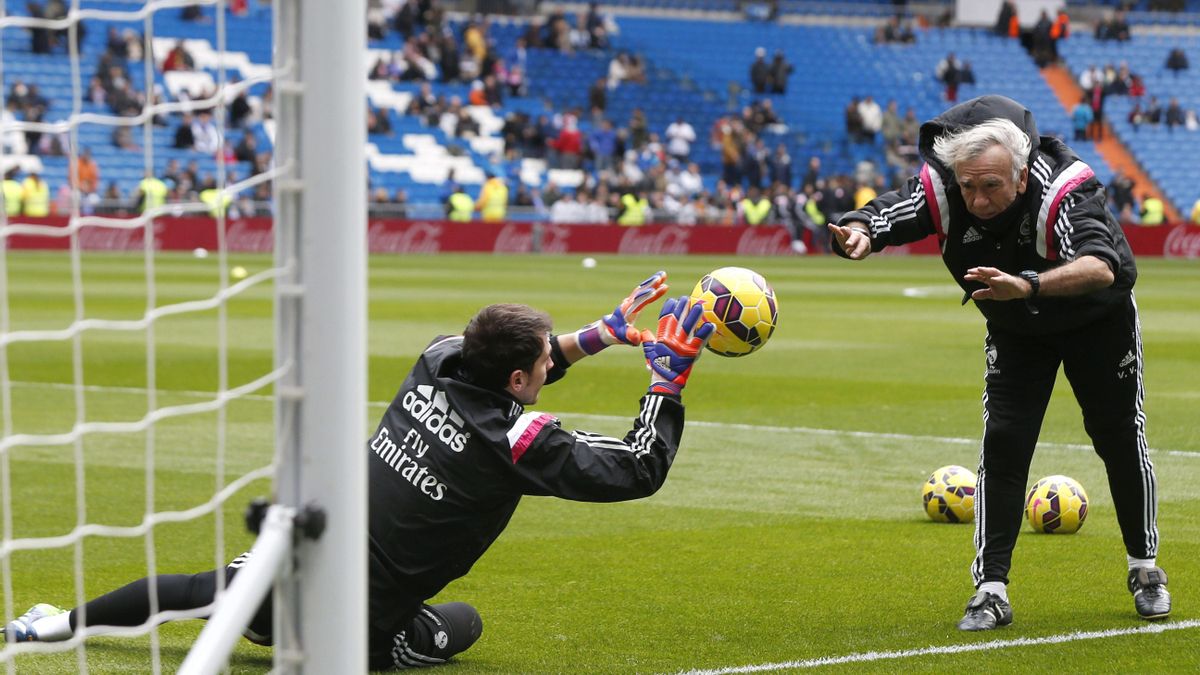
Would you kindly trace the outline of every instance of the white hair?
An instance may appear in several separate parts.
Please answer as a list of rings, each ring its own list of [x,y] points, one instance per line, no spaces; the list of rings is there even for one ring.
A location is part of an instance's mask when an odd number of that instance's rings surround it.
[[[992,118],[974,126],[969,127],[937,137],[933,144],[933,152],[937,159],[953,170],[961,162],[976,159],[993,146],[999,145],[1008,150],[1012,157],[1013,181],[1018,180],[1021,172],[1027,165],[1031,147],[1031,141],[1028,135],[1020,129],[1012,121],[1002,118]]]

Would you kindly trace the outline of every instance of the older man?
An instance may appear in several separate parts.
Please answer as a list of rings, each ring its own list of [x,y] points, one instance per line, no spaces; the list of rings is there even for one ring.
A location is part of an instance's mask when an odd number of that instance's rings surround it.
[[[1158,546],[1156,476],[1148,454],[1143,408],[1143,351],[1133,289],[1136,267],[1123,231],[1106,209],[1104,190],[1091,169],[1057,138],[1039,137],[1032,114],[1017,102],[1000,96],[984,96],[957,105],[921,127],[920,150],[926,164],[903,188],[882,195],[830,225],[838,254],[856,261],[886,247],[936,235],[946,267],[987,320],[983,442],[976,495],[976,556],[971,569],[977,590],[958,625],[961,630],[988,630],[1013,621],[1007,591],[1012,552],[1018,535],[1029,467],[1060,364],[1072,387],[1097,454],[1103,459],[1128,559],[1127,583],[1139,615],[1149,620],[1167,617],[1171,606],[1165,573],[1155,564]]]

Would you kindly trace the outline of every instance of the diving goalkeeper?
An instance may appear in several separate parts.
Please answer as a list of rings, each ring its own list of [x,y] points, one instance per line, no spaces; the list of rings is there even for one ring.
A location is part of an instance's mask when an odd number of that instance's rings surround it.
[[[715,327],[702,319],[700,304],[689,307],[686,297],[665,301],[655,334],[633,326],[640,311],[667,293],[666,272],[658,272],[637,287],[612,313],[575,332],[552,336],[550,317],[523,304],[497,304],[480,309],[461,335],[437,337],[417,360],[368,443],[369,501],[368,565],[369,575],[369,666],[374,670],[436,665],[469,648],[481,636],[482,618],[467,603],[428,604],[449,582],[466,574],[505,528],[523,495],[550,495],[578,501],[609,502],[649,497],[663,485],[680,443],[685,419],[681,396],[695,360]],[[554,416],[526,408],[536,403],[543,386],[560,380],[571,365],[612,345],[640,346],[652,379],[630,430],[621,438],[564,429]],[[71,638],[83,618],[87,626],[139,626],[150,619],[150,579],[142,579],[95,599],[69,612],[41,603],[4,628],[8,641],[58,641]],[[155,578],[160,611],[205,608],[214,601],[219,569],[193,575],[162,575]],[[246,637],[260,644],[272,644],[272,602],[268,595],[245,632]],[[223,570],[228,582],[251,554],[242,555]]]

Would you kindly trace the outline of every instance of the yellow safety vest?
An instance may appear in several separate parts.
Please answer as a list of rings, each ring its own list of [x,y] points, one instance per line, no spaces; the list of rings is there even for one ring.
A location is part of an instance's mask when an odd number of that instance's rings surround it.
[[[460,191],[452,194],[448,200],[450,208],[449,220],[457,222],[471,222],[474,208],[474,203],[468,195]]]
[[[816,199],[809,198],[804,207],[805,211],[817,226],[825,225],[827,220],[825,216],[820,210]]]
[[[1194,205],[1191,214],[1191,220],[1193,224],[1200,224],[1200,199],[1198,199]]]
[[[143,196],[141,210],[143,213],[152,208],[156,208],[165,204],[168,192],[168,188],[164,182],[155,177],[146,177],[138,184]]]
[[[214,217],[219,217],[228,207],[232,202],[232,197],[227,194],[222,194],[220,190],[214,188],[210,188],[200,192],[199,197],[202,202],[209,207],[210,214]]]
[[[11,218],[20,215],[23,196],[23,190],[21,184],[13,179],[5,179],[3,185],[5,211]]]
[[[624,212],[618,217],[617,224],[624,226],[639,226],[645,224],[646,220],[646,212],[649,207],[648,201],[644,198],[638,199],[632,193],[627,193],[621,197],[621,202],[624,207]]]
[[[1141,224],[1147,226],[1161,225],[1165,220],[1165,210],[1163,202],[1159,199],[1154,197],[1149,197],[1143,203],[1143,214]]]
[[[740,203],[747,224],[753,226],[763,223],[767,218],[771,209],[771,203],[768,199],[762,198],[756,203],[752,202],[749,198],[744,198]]]
[[[479,207],[482,213],[482,220],[491,222],[500,221],[505,218],[508,199],[508,189],[504,182],[496,177],[485,182],[479,200]]]
[[[47,183],[43,180],[34,182],[32,178],[26,178],[22,186],[24,213],[27,216],[40,217],[49,215],[50,207],[49,188]]]

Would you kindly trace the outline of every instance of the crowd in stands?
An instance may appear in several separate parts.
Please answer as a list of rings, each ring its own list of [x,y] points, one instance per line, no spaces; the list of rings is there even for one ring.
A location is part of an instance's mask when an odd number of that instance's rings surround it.
[[[1105,100],[1111,96],[1128,97],[1134,102],[1128,114],[1128,121],[1135,132],[1143,124],[1153,126],[1164,125],[1170,132],[1179,126],[1190,131],[1200,130],[1200,122],[1195,111],[1184,109],[1176,96],[1170,96],[1165,109],[1156,95],[1148,95],[1143,77],[1131,71],[1126,62],[1118,64],[1107,63],[1102,69],[1094,63],[1080,74],[1079,83],[1084,92],[1083,100],[1071,111],[1076,140],[1100,140],[1103,135],[1104,109]],[[1186,53],[1180,49],[1173,49],[1168,56],[1163,68],[1177,73],[1188,68]]]
[[[606,76],[586,84],[587,108],[556,109],[547,100],[541,113],[506,111],[500,133],[504,142],[503,165],[516,168],[524,158],[543,160],[550,169],[583,169],[582,184],[565,188],[550,181],[536,188],[525,185],[514,173],[509,203],[556,222],[614,222],[633,225],[654,220],[691,224],[717,224],[781,222],[803,229],[805,219],[829,217],[816,206],[823,200],[833,204],[835,190],[814,178],[806,191],[793,181],[792,160],[784,144],[767,145],[766,135],[786,132],[770,95],[784,93],[793,68],[780,51],[768,63],[765,49],[759,48],[749,72],[749,85],[764,95],[705,130],[697,130],[682,115],[662,128],[651,128],[643,111],[635,107],[627,120],[611,119],[607,103],[610,92],[620,87],[641,86],[645,80],[644,65],[638,55],[619,51],[611,60]],[[435,77],[413,74],[414,79],[423,80],[405,112],[442,131],[448,138],[468,141],[481,131],[460,98],[436,94],[430,81],[463,81],[463,73],[473,73],[471,92],[484,91],[478,103],[499,108],[504,92],[488,95],[531,45],[563,51],[606,47],[609,20],[593,6],[576,18],[575,29],[561,13],[532,23],[509,52],[491,38],[487,19],[469,19],[462,28],[463,42],[485,45],[479,54],[462,53],[448,73],[442,68]],[[695,144],[705,142],[720,150],[722,174],[710,190],[691,156]],[[462,219],[469,199],[451,176],[443,195],[447,218]],[[424,26],[425,34],[454,35],[450,25],[433,10]],[[839,179],[835,192],[839,196],[855,191]],[[383,12],[375,20],[383,25],[396,22]],[[474,201],[474,209],[482,211],[482,197]],[[374,68],[382,73],[384,58]],[[441,52],[442,61],[454,56]]]
[[[607,102],[615,89],[646,86],[646,64],[640,55],[626,51],[613,52],[605,75],[585,84],[587,108],[556,109],[548,100],[539,113],[504,111],[503,151],[478,197],[469,197],[452,176],[442,189],[446,216],[460,220],[468,212],[497,214],[498,183],[505,184],[503,204],[528,209],[549,221],[567,223],[668,221],[683,224],[782,224],[810,246],[827,247],[824,224],[905,180],[918,168],[917,138],[920,123],[911,107],[902,115],[894,99],[882,107],[869,92],[850,101],[845,110],[846,142],[881,147],[884,166],[862,161],[851,175],[824,175],[818,157],[802,158],[804,171],[798,171],[783,139],[788,129],[775,110],[774,97],[785,93],[794,67],[779,50],[768,60],[766,47],[758,47],[747,72],[750,103],[699,131],[683,116],[655,129],[637,108],[625,119],[612,119]],[[373,80],[420,83],[405,113],[452,138],[449,152],[466,152],[452,140],[468,141],[482,132],[468,107],[484,105],[503,112],[506,98],[527,95],[529,49],[550,49],[565,54],[609,49],[616,24],[593,3],[572,17],[560,9],[532,20],[517,39],[502,44],[493,38],[489,18],[480,16],[452,23],[436,0],[399,0],[369,4],[368,37],[380,41],[394,31],[404,39],[402,49],[382,52],[368,72]],[[179,90],[177,96],[192,103],[186,113],[153,116],[152,124],[172,131],[172,145],[224,164],[227,184],[271,169],[272,152],[259,147],[255,126],[272,117],[271,91],[253,97],[246,90],[220,109],[211,104],[216,92]],[[163,204],[201,200],[230,215],[269,214],[270,181],[235,200],[220,198],[214,174],[203,172],[198,161],[173,160],[157,175],[148,175],[132,194],[122,194],[114,181],[105,184],[89,149],[81,148],[70,172],[86,213],[132,213]],[[1125,64],[1089,68],[1079,80],[1086,94],[1072,114],[1077,140],[1101,138],[1105,96],[1130,96],[1136,101],[1129,120],[1135,124],[1200,129],[1194,111],[1183,110],[1173,95],[1165,107],[1145,91],[1143,80]],[[84,96],[121,117],[135,117],[165,96],[158,85],[139,92],[128,70],[147,56],[145,38],[132,29],[111,29]],[[1004,2],[994,30],[1026,42],[1039,65],[1058,61],[1057,44],[1071,33],[1067,12],[1044,13],[1032,31],[1020,31],[1013,3]],[[6,209],[21,208],[27,215],[71,211],[69,185],[54,193],[35,173],[20,183],[13,172],[4,182]],[[50,104],[34,84],[16,79],[8,92],[4,119],[40,120]],[[66,135],[21,132],[4,135],[7,154],[65,155]],[[524,159],[544,160],[548,168],[582,171],[582,183],[566,187],[549,180],[537,188],[523,184],[516,169]],[[957,101],[960,87],[975,82],[971,63],[950,52],[935,68],[947,102]],[[366,186],[372,213],[402,217],[410,212],[406,190]],[[1135,223],[1145,209],[1128,178],[1118,173],[1109,194],[1120,217]],[[879,25],[875,42],[906,44],[918,40],[911,20],[899,14]],[[181,39],[158,59],[159,72],[194,70],[196,61]],[[1130,26],[1119,8],[1095,27],[1097,40],[1128,40]],[[35,54],[65,49],[66,33],[33,29],[30,36]],[[696,144],[708,144],[720,154],[720,174],[706,179],[693,156]],[[130,152],[140,152],[141,125],[114,126],[112,145]],[[368,107],[366,123],[370,134],[392,134],[390,111]],[[1177,73],[1189,67],[1185,51],[1173,50],[1164,67]],[[433,83],[468,84],[466,98],[438,93]],[[50,0],[45,8],[29,6],[41,16],[66,15],[62,0]],[[184,7],[181,16],[189,20],[205,20],[195,7]]]
[[[508,112],[502,132],[506,164],[511,168],[524,158],[544,159],[550,168],[584,169],[584,182],[574,189],[562,189],[551,181],[538,188],[525,185],[510,172],[506,202],[533,210],[553,222],[615,222],[632,225],[652,220],[689,224],[778,223],[788,226],[798,238],[806,230],[810,244],[825,246],[823,224],[909,177],[918,168],[917,137],[920,123],[911,107],[902,117],[894,100],[882,109],[869,94],[847,105],[847,142],[883,145],[885,167],[862,161],[852,175],[823,176],[819,158],[810,158],[801,178],[785,145],[766,141],[787,129],[774,110],[772,96],[785,93],[793,67],[778,50],[768,62],[765,48],[758,48],[746,79],[755,98],[739,112],[720,119],[704,135],[680,117],[662,129],[651,129],[644,114],[635,108],[627,121],[608,117],[607,95],[619,87],[644,85],[646,65],[638,54],[622,51],[613,55],[606,76],[589,84],[586,109],[557,110],[547,104],[540,115]],[[410,79],[472,82],[468,104],[500,107],[506,95],[518,96],[527,93],[527,49],[544,48],[568,54],[583,50],[605,50],[616,25],[593,4],[570,18],[561,9],[534,21],[513,45],[497,44],[491,37],[486,17],[467,21],[457,36],[433,0],[403,0],[393,17],[383,19],[406,37],[404,56],[439,64],[436,76],[425,66]],[[1066,10],[1043,14],[1032,30],[1019,33],[1011,3],[1005,3],[996,30],[1023,39],[1039,66],[1059,61],[1058,42],[1069,37],[1070,23]],[[455,139],[480,133],[461,101],[441,99],[425,84],[410,110]],[[975,83],[972,65],[950,53],[936,71],[949,103],[956,101],[958,87]],[[1118,173],[1113,208],[1131,223],[1144,218],[1146,199],[1137,200],[1132,182]],[[1104,94],[1139,96],[1145,85],[1125,67],[1104,69]],[[691,156],[694,144],[706,142],[721,152],[720,177],[710,190]],[[898,13],[878,28],[877,41],[906,44],[917,40],[910,20]],[[1098,39],[1127,40],[1130,34],[1125,10],[1118,8],[1095,28]],[[473,207],[481,212],[494,202],[499,176],[491,176]],[[1177,104],[1162,111],[1163,124],[1187,126],[1187,113],[1172,112]],[[1186,54],[1179,50],[1169,58],[1167,68],[1186,69]],[[446,190],[452,195],[458,188],[451,181]],[[949,15],[942,16],[938,25],[949,25]],[[387,77],[406,79],[393,69]],[[377,190],[375,201],[381,204],[385,196]]]
[[[1132,103],[1127,114],[1127,121],[1135,133],[1143,126],[1162,127],[1171,132],[1179,129],[1192,132],[1200,131],[1200,121],[1195,110],[1184,108],[1174,92],[1167,92],[1165,107],[1157,94],[1148,93],[1144,78],[1138,73],[1132,71],[1126,62],[1106,64],[1102,67],[1092,63],[1079,74],[1078,83],[1085,94],[1071,112],[1075,140],[1103,140],[1105,125],[1105,102],[1110,97],[1128,97]],[[1118,172],[1113,178],[1108,191],[1111,208],[1123,222],[1154,225],[1161,222],[1163,206],[1158,198],[1140,194],[1128,177]],[[1094,36],[1098,41],[1126,41],[1131,38],[1125,7],[1119,7],[1096,25]],[[1173,47],[1168,53],[1162,68],[1177,75],[1189,67],[1186,51]]]
[[[1111,96],[1128,97],[1132,100],[1127,119],[1135,133],[1143,125],[1164,127],[1169,131],[1180,129],[1195,131],[1200,130],[1196,111],[1184,109],[1175,93],[1166,92],[1167,106],[1163,106],[1156,94],[1148,94],[1144,78],[1131,70],[1126,62],[1107,64],[1102,68],[1094,63],[1080,73],[1078,83],[1084,94],[1071,111],[1074,141],[1103,141],[1106,125],[1105,102]],[[1044,10],[1033,29],[1027,33],[1020,30],[1014,2],[1004,1],[994,29],[997,34],[1022,39],[1040,68],[1059,61],[1058,42],[1070,36],[1071,24],[1066,9],[1060,9],[1053,19]],[[1147,225],[1161,224],[1165,205],[1149,193],[1142,194],[1129,177],[1118,170],[1108,186],[1109,206],[1122,222]],[[1133,3],[1126,2],[1118,5],[1095,24],[1093,36],[1099,42],[1128,42],[1132,36],[1127,12]],[[1176,75],[1189,68],[1186,51],[1174,47],[1169,52],[1163,67]],[[1200,223],[1200,218],[1192,217],[1193,222]]]
[[[216,189],[216,177],[210,172],[202,173],[196,160],[180,168],[178,160],[171,160],[159,176],[148,175],[131,194],[123,194],[116,181],[101,182],[101,172],[89,147],[81,146],[68,172],[68,182],[52,192],[35,172],[18,184],[19,169],[13,168],[5,175],[5,206],[7,214],[41,215],[70,213],[73,208],[71,186],[79,187],[79,209],[83,213],[127,215],[174,202],[202,201],[231,215],[265,213],[270,201],[270,182],[262,183],[254,193],[221,200]],[[269,91],[263,96],[251,96],[244,90],[222,109],[212,103],[216,91],[198,93],[189,112],[173,115],[155,114],[149,119],[155,128],[175,128],[173,145],[227,165],[226,184],[239,180],[235,166],[242,162],[250,167],[250,176],[269,170],[272,160],[270,151],[259,152],[251,126],[271,116]],[[83,95],[86,102],[99,106],[116,117],[137,118],[147,107],[164,101],[163,89],[156,84],[147,91],[137,89],[130,71],[147,57],[145,37],[131,29],[108,28],[104,51],[95,61],[95,66]],[[4,120],[42,121],[51,103],[40,93],[36,84],[17,77],[9,88],[4,113]],[[62,156],[68,154],[69,134],[28,131],[5,134],[5,152],[14,155]],[[31,51],[36,54],[65,52],[69,31],[30,28]],[[142,123],[132,119],[128,124],[114,125],[111,137],[112,145],[122,151],[141,153]],[[195,60],[180,40],[160,60],[158,72],[195,70]],[[30,16],[54,19],[66,17],[66,6],[59,0],[51,0],[44,5],[31,0],[26,7]],[[181,19],[203,21],[203,15],[195,5],[181,8]],[[80,50],[88,22],[80,21],[75,28]],[[247,12],[247,2],[234,2],[229,7],[234,15]],[[223,122],[226,133],[222,136],[215,118],[219,111],[225,114]],[[188,100],[191,94],[185,89],[178,92],[179,100]]]

